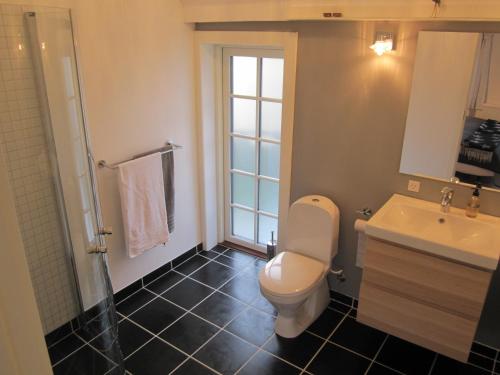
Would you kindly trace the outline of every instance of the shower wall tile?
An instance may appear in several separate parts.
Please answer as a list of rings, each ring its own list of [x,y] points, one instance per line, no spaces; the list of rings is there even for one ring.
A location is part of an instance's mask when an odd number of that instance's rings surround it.
[[[41,117],[34,72],[30,55],[27,36],[23,26],[23,10],[21,6],[11,5],[0,5],[0,151],[8,167],[10,183],[14,193],[16,210],[32,281],[43,326],[44,332],[48,333],[75,317],[77,313],[77,306],[72,284],[72,272],[67,258],[49,158],[47,141]]]

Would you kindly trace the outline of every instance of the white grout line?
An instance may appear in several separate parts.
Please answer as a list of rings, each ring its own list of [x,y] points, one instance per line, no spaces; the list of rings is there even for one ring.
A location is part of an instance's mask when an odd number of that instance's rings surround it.
[[[331,338],[338,328],[348,316],[348,311],[345,315],[336,326],[328,336],[326,339],[323,339],[324,341],[320,347],[316,352],[306,364],[303,369],[301,374],[303,374],[310,365],[314,360],[319,353],[326,345],[329,341],[330,337]]]
[[[438,358],[438,355],[439,354],[435,353],[432,363],[429,370],[428,375],[431,375],[433,371]]]
[[[389,336],[386,333],[386,336],[378,349],[370,364],[365,372],[365,375],[368,374],[368,373],[376,359],[381,351]]]

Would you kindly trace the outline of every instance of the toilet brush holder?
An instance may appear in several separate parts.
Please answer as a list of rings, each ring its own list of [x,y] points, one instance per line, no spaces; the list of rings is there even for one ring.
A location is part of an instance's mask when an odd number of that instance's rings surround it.
[[[271,239],[267,244],[267,257],[268,261],[275,257],[276,253],[277,246],[277,242],[274,238],[274,231],[272,231],[271,234]]]

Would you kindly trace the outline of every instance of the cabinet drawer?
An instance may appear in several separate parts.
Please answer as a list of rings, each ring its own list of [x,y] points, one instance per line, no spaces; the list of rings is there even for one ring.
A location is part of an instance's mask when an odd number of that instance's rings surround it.
[[[363,273],[363,281],[387,290],[393,291],[397,294],[445,311],[456,314],[473,321],[479,319],[491,278],[491,272],[480,270],[400,246],[370,238],[367,238],[366,255]]]
[[[417,344],[461,361],[467,360],[476,329],[477,323],[470,320],[417,302],[381,289],[364,281],[361,288],[357,319],[358,321],[403,339]]]

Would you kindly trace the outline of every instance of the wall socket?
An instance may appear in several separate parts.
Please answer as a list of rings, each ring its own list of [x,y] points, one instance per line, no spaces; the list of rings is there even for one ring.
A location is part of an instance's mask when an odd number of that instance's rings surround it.
[[[420,181],[413,180],[409,180],[408,185],[408,191],[415,192],[419,192],[420,190]]]

